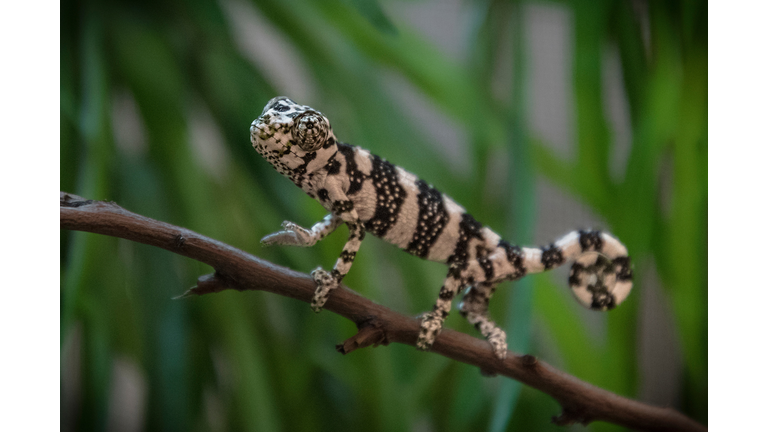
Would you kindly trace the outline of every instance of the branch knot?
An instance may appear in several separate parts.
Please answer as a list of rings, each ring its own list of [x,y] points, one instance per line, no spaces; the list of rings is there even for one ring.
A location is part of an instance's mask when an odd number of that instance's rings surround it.
[[[369,346],[388,345],[389,341],[386,336],[386,332],[375,317],[370,317],[357,324],[358,328],[358,332],[353,336],[349,338],[341,344],[336,345],[336,350],[343,354],[347,354],[357,349]]]

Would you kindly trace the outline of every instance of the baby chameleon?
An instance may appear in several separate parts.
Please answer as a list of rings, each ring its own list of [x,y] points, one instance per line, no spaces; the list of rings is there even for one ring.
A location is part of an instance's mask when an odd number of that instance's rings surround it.
[[[349,237],[332,271],[328,272],[319,267],[311,273],[317,287],[311,305],[316,312],[322,308],[333,289],[337,288],[350,269],[362,241],[368,232],[418,257],[448,264],[449,270],[432,311],[423,315],[416,347],[426,350],[432,346],[458,292],[468,287],[459,306],[460,313],[482,333],[499,359],[505,359],[507,351],[506,333],[488,318],[488,302],[499,283],[557,267],[569,260],[575,261],[570,271],[569,284],[576,298],[585,306],[597,310],[611,310],[626,298],[632,286],[632,273],[626,248],[611,235],[599,231],[583,230],[570,232],[550,245],[538,248],[523,248],[511,244],[477,221],[454,201],[411,173],[361,148],[338,142],[326,117],[318,111],[284,97],[275,97],[268,102],[259,118],[253,121],[250,130],[253,147],[282,174],[287,177],[331,213],[309,230],[289,221],[282,223],[282,230],[262,238],[264,244],[312,246],[344,223],[349,227]]]

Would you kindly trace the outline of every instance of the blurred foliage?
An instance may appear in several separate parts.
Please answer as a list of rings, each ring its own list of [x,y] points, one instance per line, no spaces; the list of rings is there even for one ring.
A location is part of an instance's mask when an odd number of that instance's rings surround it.
[[[707,5],[701,2],[649,2],[645,28],[632,1],[557,3],[572,15],[575,159],[562,158],[528,128],[527,66],[521,3],[486,0],[466,4],[473,17],[465,61],[452,60],[407,24],[394,20],[377,1],[242,0],[238,6],[253,8],[295,51],[312,90],[308,102],[332,118],[337,135],[412,170],[454,197],[479,219],[518,243],[530,242],[536,221],[533,185],[537,172],[590,207],[627,246],[635,260],[638,286],[642,286],[648,262],[655,264],[671,307],[684,361],[681,410],[705,423],[707,416]],[[548,423],[559,408],[550,397],[506,379],[482,377],[476,369],[400,345],[361,350],[343,358],[332,347],[355,332],[354,325],[331,313],[311,314],[308,305],[269,294],[227,292],[186,301],[171,301],[212,268],[158,249],[98,235],[62,231],[61,240],[62,427],[80,430],[115,429],[115,411],[126,411],[147,430],[484,430],[562,430]],[[346,237],[338,233],[310,249],[260,248],[259,238],[277,229],[284,218],[307,226],[323,216],[322,208],[278,174],[251,149],[247,128],[279,86],[268,78],[269,58],[252,61],[242,51],[225,4],[213,0],[81,2],[64,0],[61,5],[61,189],[89,198],[111,200],[135,212],[194,230],[301,272],[332,264]],[[547,333],[560,360],[545,358],[586,381],[632,398],[638,396],[638,291],[607,317],[605,338],[596,337],[561,280],[540,274],[498,292],[491,313],[506,325],[513,349],[537,354],[542,345],[529,335]],[[421,261],[377,240],[367,241],[345,283],[369,298],[409,315],[430,308],[445,271],[443,265]],[[466,133],[469,172],[462,174],[431,142],[416,118],[404,111],[381,75],[398,76]],[[603,52],[608,44],[618,47],[631,120],[631,150],[620,179],[608,173],[614,141],[602,94]],[[116,360],[135,365],[140,409],[129,412],[115,384]],[[493,73],[504,56],[514,60],[510,94],[500,95],[492,89]],[[490,165],[498,158],[506,159],[510,174],[501,180],[488,175]],[[192,142],[200,127],[211,129],[221,144]],[[474,330],[453,313],[446,325],[475,335]],[[614,425],[595,423],[589,430],[619,430]]]

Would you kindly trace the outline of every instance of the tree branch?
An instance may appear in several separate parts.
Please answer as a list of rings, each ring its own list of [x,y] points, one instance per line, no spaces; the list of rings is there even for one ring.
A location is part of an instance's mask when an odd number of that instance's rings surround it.
[[[226,289],[267,291],[310,303],[316,286],[310,276],[267,262],[228,245],[179,227],[129,212],[114,203],[88,200],[61,191],[60,198],[60,228],[83,231],[117,237],[159,247],[210,265],[217,271],[213,274],[200,277],[196,286],[180,297],[219,292]],[[706,431],[706,427],[670,408],[660,408],[635,401],[596,387],[558,370],[530,355],[520,355],[510,352],[505,360],[497,360],[486,341],[445,328],[437,339],[431,351],[449,358],[479,367],[483,373],[504,375],[547,393],[559,402],[563,410],[561,415],[552,419],[559,425],[605,421],[635,429],[661,431]],[[340,352],[347,353],[360,348],[395,342],[415,346],[420,327],[419,319],[405,316],[373,302],[343,286],[333,292],[323,308],[353,321],[359,329],[358,333],[336,347]]]

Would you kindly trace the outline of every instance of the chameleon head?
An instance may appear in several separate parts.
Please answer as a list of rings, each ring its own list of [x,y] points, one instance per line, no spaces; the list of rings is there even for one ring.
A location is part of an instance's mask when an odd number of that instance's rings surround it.
[[[569,284],[577,300],[584,306],[594,310],[610,310],[617,306],[626,299],[632,287],[632,273],[628,256],[617,257],[611,260],[602,253],[594,252],[587,252],[577,258],[571,268],[569,279]]]
[[[323,166],[336,151],[336,140],[334,136],[328,119],[321,113],[308,106],[298,104],[286,97],[280,97],[272,98],[266,105],[261,115],[253,121],[250,128],[251,140],[253,147],[280,172],[289,176],[293,176],[300,167],[304,166],[303,172],[312,172],[313,168]]]

